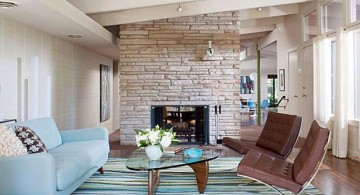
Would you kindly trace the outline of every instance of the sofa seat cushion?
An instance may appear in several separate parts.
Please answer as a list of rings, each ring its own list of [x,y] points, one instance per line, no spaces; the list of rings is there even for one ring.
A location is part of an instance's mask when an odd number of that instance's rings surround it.
[[[73,142],[65,143],[60,146],[48,151],[48,152],[54,156],[56,167],[57,190],[64,190],[93,167],[101,166],[97,164],[104,158],[104,154],[108,154],[108,143],[104,140],[93,140],[89,141]]]
[[[295,191],[299,192],[303,185],[298,183],[293,179],[292,163],[285,160],[262,152],[257,150],[250,150],[241,161],[238,166],[237,173],[240,176],[248,176],[255,179],[259,180],[267,184],[272,184],[295,192]]]

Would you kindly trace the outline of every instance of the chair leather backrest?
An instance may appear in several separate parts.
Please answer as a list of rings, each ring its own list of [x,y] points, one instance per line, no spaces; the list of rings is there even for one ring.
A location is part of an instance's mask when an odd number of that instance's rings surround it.
[[[330,133],[329,129],[322,123],[319,121],[313,121],[309,132],[304,144],[299,153],[295,159],[293,165],[293,172],[294,180],[298,183],[303,184],[309,180],[320,164],[322,160],[329,137]]]
[[[273,112],[269,112],[267,119],[262,132],[259,138],[256,143],[257,146],[270,150],[277,153],[282,156],[287,156],[290,152],[295,144],[299,133],[302,119],[300,116],[285,114]]]

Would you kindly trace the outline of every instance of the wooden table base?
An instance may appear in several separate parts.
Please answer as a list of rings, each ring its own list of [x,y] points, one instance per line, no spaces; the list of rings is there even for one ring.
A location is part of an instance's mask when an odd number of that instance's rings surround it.
[[[209,167],[207,160],[206,162],[202,162],[194,164],[189,165],[193,170],[196,177],[198,188],[199,193],[202,194],[205,192],[206,187],[208,179]],[[156,193],[160,179],[160,174],[159,170],[149,170],[148,173],[148,195],[152,195]]]
[[[160,174],[159,170],[149,170],[148,173],[148,195],[152,195],[156,193],[159,181],[160,181]]]
[[[202,194],[204,193],[207,183],[208,179],[209,168],[207,160],[206,162],[202,162],[194,164],[189,165],[193,170],[195,174],[197,182],[198,188],[199,193]]]

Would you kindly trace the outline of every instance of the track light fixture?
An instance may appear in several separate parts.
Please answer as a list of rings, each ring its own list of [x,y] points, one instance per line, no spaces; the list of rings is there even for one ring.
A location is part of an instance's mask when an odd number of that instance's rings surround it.
[[[179,2],[177,10],[179,12],[183,11],[183,9],[180,4]]]

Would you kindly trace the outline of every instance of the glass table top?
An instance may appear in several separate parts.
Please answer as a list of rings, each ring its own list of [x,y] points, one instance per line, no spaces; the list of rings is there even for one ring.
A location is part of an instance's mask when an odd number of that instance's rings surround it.
[[[129,169],[134,170],[144,171],[151,170],[165,169],[170,168],[187,165],[208,161],[216,158],[220,155],[216,150],[210,149],[202,149],[202,156],[197,158],[185,156],[184,155],[183,151],[175,154],[168,153],[164,153],[162,157],[158,160],[149,160],[145,152],[144,148],[137,148],[128,159],[125,166]]]

